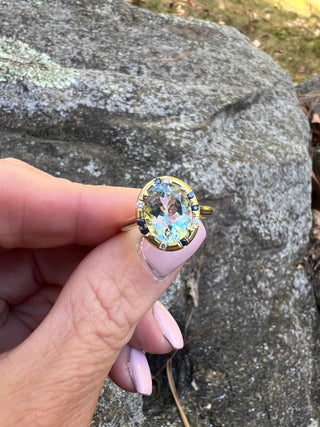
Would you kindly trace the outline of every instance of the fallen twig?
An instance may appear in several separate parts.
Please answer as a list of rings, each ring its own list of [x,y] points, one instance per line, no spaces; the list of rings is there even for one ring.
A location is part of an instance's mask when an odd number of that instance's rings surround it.
[[[313,170],[312,172],[312,187],[314,191],[320,199],[320,184]]]
[[[191,49],[189,49],[178,56],[173,58],[161,58],[156,60],[161,61],[168,62],[171,61],[176,61],[184,58],[190,55],[191,51]]]
[[[172,368],[172,357],[169,357],[166,364],[166,371],[169,384],[172,394],[174,399],[181,418],[183,423],[184,427],[190,427],[190,425],[184,412],[179,400],[178,394],[176,388],[173,377]]]
[[[195,339],[199,337],[201,335],[206,331],[212,327],[212,324],[207,324],[203,326],[202,326],[200,330],[197,331],[186,340],[185,341],[185,345],[189,344],[191,342]]]

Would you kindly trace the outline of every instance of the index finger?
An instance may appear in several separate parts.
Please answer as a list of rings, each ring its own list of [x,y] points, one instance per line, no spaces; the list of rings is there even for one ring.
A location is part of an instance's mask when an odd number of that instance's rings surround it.
[[[70,244],[96,245],[118,233],[126,219],[135,216],[135,204],[139,190],[129,188],[85,185],[54,177],[17,160],[1,159],[0,164],[0,244],[3,248],[23,247],[33,248],[54,247]]]

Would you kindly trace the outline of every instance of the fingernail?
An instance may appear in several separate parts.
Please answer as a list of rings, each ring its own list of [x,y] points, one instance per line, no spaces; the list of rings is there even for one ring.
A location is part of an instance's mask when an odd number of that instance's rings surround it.
[[[155,318],[162,332],[166,339],[167,339],[174,349],[181,349],[184,344],[182,334],[178,325],[173,317],[165,307],[158,301],[153,306],[152,310]]]
[[[147,264],[155,276],[160,279],[165,277],[172,273],[195,253],[206,237],[206,230],[201,222],[198,231],[195,237],[188,246],[176,251],[162,251],[143,238],[140,245],[140,251]]]
[[[129,371],[137,392],[146,395],[150,395],[152,392],[152,379],[150,370],[148,362],[146,357],[144,353],[132,347],[130,354]]]

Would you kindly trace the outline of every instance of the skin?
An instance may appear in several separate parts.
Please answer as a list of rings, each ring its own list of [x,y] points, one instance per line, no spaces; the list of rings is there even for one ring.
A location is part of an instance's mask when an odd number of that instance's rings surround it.
[[[1,379],[0,398],[0,426],[89,426],[103,382],[108,374],[116,384],[129,391],[137,391],[128,370],[128,359],[131,347],[155,353],[167,353],[173,348],[163,335],[152,313],[152,306],[173,280],[178,272],[178,268],[163,279],[155,278],[138,251],[141,236],[137,229],[121,232],[121,225],[134,215],[138,190],[134,189],[97,186],[87,186],[56,178],[15,159],[0,160],[0,372]]]

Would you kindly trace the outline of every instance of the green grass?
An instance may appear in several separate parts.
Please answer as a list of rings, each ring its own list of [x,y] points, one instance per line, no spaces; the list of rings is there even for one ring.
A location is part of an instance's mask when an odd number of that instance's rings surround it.
[[[260,0],[132,0],[133,4],[143,7],[156,12],[167,13],[175,13],[187,17],[193,17],[233,26],[248,37],[263,50],[272,56],[274,60],[290,72],[293,81],[299,82],[320,72],[320,16],[303,17],[294,12],[286,11],[273,5],[272,1]]]

